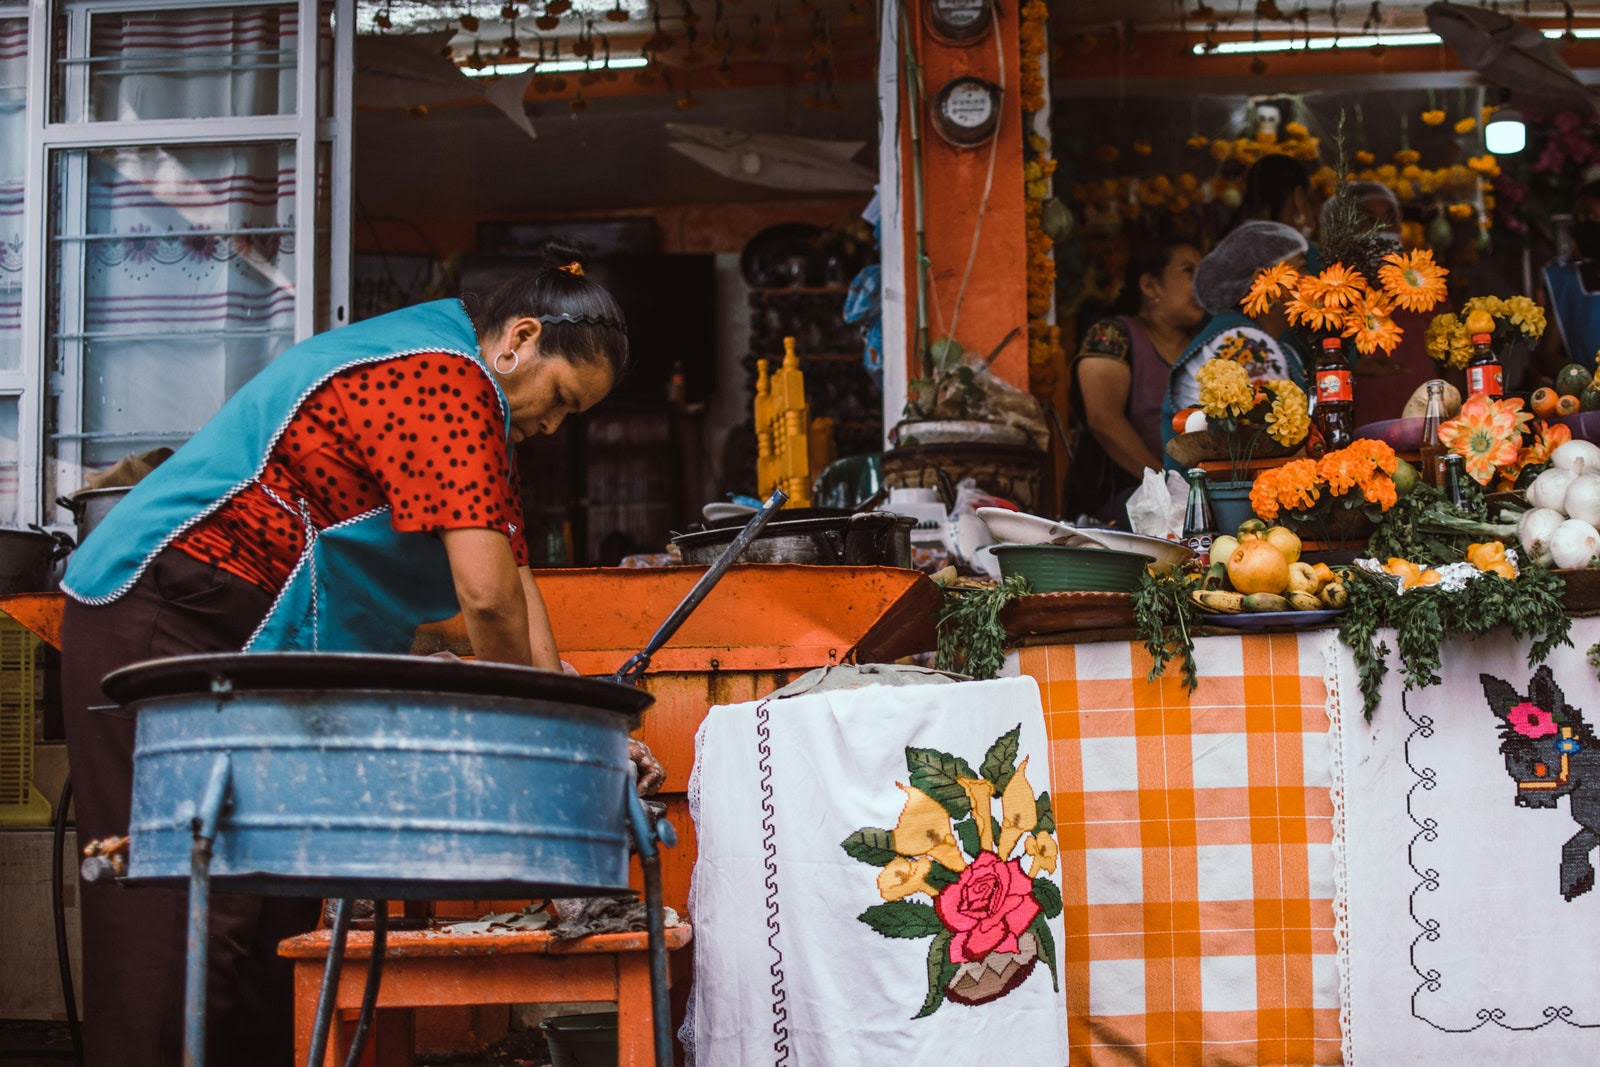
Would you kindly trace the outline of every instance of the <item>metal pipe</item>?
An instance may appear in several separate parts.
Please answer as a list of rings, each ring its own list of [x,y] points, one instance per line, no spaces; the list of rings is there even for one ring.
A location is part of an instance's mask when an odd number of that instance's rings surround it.
[[[386,951],[386,936],[388,923],[387,900],[374,900],[373,940],[369,960],[368,973],[361,1006],[351,1046],[345,1061],[345,1067],[358,1067],[365,1047],[375,1012]]]
[[[656,831],[632,785],[632,774],[628,793],[628,820],[644,876],[652,1009],[652,1025],[655,1063],[660,1067],[670,1067],[675,1061],[672,1043],[671,1016],[668,982],[660,853],[656,845]]]
[[[337,990],[353,908],[353,900],[341,899],[336,902],[332,934],[313,1025],[310,1052],[306,1067],[321,1067],[325,1060],[326,1048],[337,998]]]
[[[185,989],[184,1048],[183,1057],[184,1067],[205,1067],[205,1023],[209,928],[210,866],[213,843],[229,787],[231,766],[227,753],[219,753],[215,758],[200,806],[192,822],[191,865]]]
[[[65,856],[65,838],[66,814],[72,798],[72,783],[70,773],[64,780],[58,798],[53,826],[52,853],[52,908],[59,973],[73,1054],[73,1061],[80,1066],[83,1062],[82,1036],[71,972],[71,964],[65,918],[63,865]]]
[[[669,640],[775,514],[790,499],[782,489],[775,489],[760,509],[753,515],[738,536],[722,553],[658,629],[644,648],[629,659],[613,676],[614,681],[623,684],[634,684],[647,668],[653,655]]]

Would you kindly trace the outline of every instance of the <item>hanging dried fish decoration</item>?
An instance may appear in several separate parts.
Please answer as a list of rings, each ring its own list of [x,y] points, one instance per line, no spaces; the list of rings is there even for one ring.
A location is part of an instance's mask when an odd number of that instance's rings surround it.
[[[519,10],[515,3],[508,2],[502,5],[500,16],[502,20],[513,24],[519,16]]]
[[[551,15],[560,16],[566,13],[572,9],[572,0],[548,0],[546,7],[546,13]]]
[[[384,30],[391,29],[393,24],[391,15],[392,9],[392,0],[386,0],[385,7],[374,16],[374,25],[378,28]]]
[[[627,10],[621,6],[621,0],[616,0],[615,6],[605,12],[604,18],[608,21],[615,23],[625,23],[630,20],[630,16]]]
[[[480,25],[479,19],[468,10],[459,16],[459,25],[465,32],[472,33],[477,33]]]
[[[554,0],[546,5],[544,12],[535,19],[535,25],[540,31],[549,32],[556,30],[560,25],[559,12],[553,10]]]
[[[586,60],[594,58],[595,50],[592,38],[593,22],[586,20],[571,48],[573,55]]]

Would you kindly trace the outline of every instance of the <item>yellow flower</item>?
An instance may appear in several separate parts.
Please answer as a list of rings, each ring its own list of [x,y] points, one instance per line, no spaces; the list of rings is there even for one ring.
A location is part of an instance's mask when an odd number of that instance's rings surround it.
[[[1028,877],[1035,878],[1041,870],[1047,873],[1054,873],[1057,867],[1059,847],[1052,835],[1041,830],[1027,838],[1024,843],[1024,852],[1033,858],[1030,867]]]
[[[1455,133],[1460,134],[1465,134],[1471,132],[1476,128],[1477,122],[1475,118],[1469,116],[1461,119],[1456,122],[1453,127]]]
[[[1529,341],[1537,341],[1542,335],[1546,326],[1545,310],[1526,296],[1517,295],[1504,300],[1505,316],[1520,330]]]
[[[1422,112],[1421,116],[1421,120],[1425,125],[1432,126],[1437,126],[1442,125],[1446,118],[1446,112],[1442,109],[1433,109]]]
[[[906,857],[930,856],[952,871],[963,871],[967,864],[957,844],[949,814],[938,802],[919,789],[896,783],[906,794],[906,802],[892,835],[894,851]]]
[[[1306,394],[1290,380],[1274,380],[1266,382],[1266,387],[1275,395],[1271,409],[1265,417],[1268,435],[1286,447],[1292,447],[1305,440],[1309,432],[1308,404]]]
[[[1471,217],[1474,213],[1474,209],[1471,204],[1463,202],[1457,202],[1449,205],[1447,209],[1448,216],[1453,219],[1466,219]]]
[[[1133,141],[1131,147],[1134,153],[1142,157],[1148,157],[1152,152],[1153,148],[1150,142],[1141,139]]]
[[[1203,365],[1196,374],[1200,387],[1200,405],[1209,419],[1222,419],[1244,415],[1255,406],[1254,390],[1246,370],[1241,364],[1229,359],[1214,358]]]
[[[1325,307],[1341,309],[1355,306],[1368,286],[1363,276],[1340,263],[1333,263],[1316,276],[1306,275],[1298,288],[1298,294],[1302,300],[1314,301]]]
[[[1026,770],[1029,757],[1024,756],[1002,794],[1002,814],[998,854],[1002,860],[1008,859],[1018,839],[1032,830],[1038,820],[1037,800],[1026,777]]]
[[[1425,335],[1425,347],[1429,356],[1437,362],[1459,369],[1464,367],[1470,358],[1472,347],[1461,320],[1456,314],[1447,312],[1434,316],[1427,327]]]
[[[926,856],[914,859],[898,855],[883,868],[877,878],[878,891],[885,901],[896,901],[915,893],[922,893],[935,897],[939,892],[925,881],[932,868],[932,859]]]
[[[1375,155],[1369,151],[1363,150],[1357,150],[1354,154],[1354,158],[1356,163],[1361,166],[1371,166],[1375,161]]]
[[[1292,138],[1304,138],[1309,136],[1309,130],[1307,126],[1299,122],[1288,122],[1284,127],[1284,132],[1287,137]]]
[[[985,851],[994,851],[994,840],[990,809],[994,790],[993,784],[984,778],[957,777],[956,781],[965,792],[971,808],[974,822],[978,834],[980,848]]]
[[[1405,253],[1392,253],[1383,257],[1383,263],[1378,270],[1378,275],[1385,292],[1400,307],[1407,310],[1421,312],[1429,311],[1446,297],[1445,275],[1449,272],[1435,264],[1430,249]]]
[[[1393,158],[1395,163],[1402,166],[1413,165],[1418,163],[1420,159],[1420,152],[1413,149],[1406,148],[1396,152]]]
[[[1233,152],[1234,148],[1233,144],[1226,140],[1217,140],[1211,142],[1209,151],[1212,157],[1219,162],[1227,160]]]
[[[1358,307],[1351,309],[1347,317],[1344,335],[1353,339],[1358,352],[1369,356],[1380,349],[1387,355],[1393,352],[1403,333],[1390,317],[1391,309],[1384,294],[1369,294]]]
[[[1208,138],[1200,135],[1195,135],[1188,138],[1185,143],[1187,148],[1191,150],[1199,150],[1205,148],[1210,142]]]

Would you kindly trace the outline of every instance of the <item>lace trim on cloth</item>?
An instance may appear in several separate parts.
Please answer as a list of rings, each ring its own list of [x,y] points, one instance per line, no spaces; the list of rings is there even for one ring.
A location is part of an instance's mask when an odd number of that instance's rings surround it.
[[[693,825],[698,828],[701,819],[702,751],[708,716],[697,729],[694,747],[695,754],[686,788],[688,812]],[[691,985],[684,1020],[676,1034],[684,1053],[686,1067],[696,1067],[695,1045],[696,1035],[696,998]],[[687,903],[687,913],[691,922],[697,913],[698,878],[692,873]]]
[[[1342,650],[1337,634],[1330,633],[1323,646],[1326,704],[1325,708],[1329,723],[1332,818],[1332,846],[1334,887],[1333,910],[1338,972],[1341,1054],[1344,1067],[1354,1067],[1351,1019],[1350,945],[1348,923],[1346,824],[1345,817],[1345,779],[1342,694],[1340,683]]]

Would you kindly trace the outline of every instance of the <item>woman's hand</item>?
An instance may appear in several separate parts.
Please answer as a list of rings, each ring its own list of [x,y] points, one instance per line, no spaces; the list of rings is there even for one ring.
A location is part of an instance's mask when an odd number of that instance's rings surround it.
[[[653,794],[659,790],[665,779],[665,771],[648,746],[638,739],[629,737],[629,755],[637,770],[637,792],[640,797]]]

